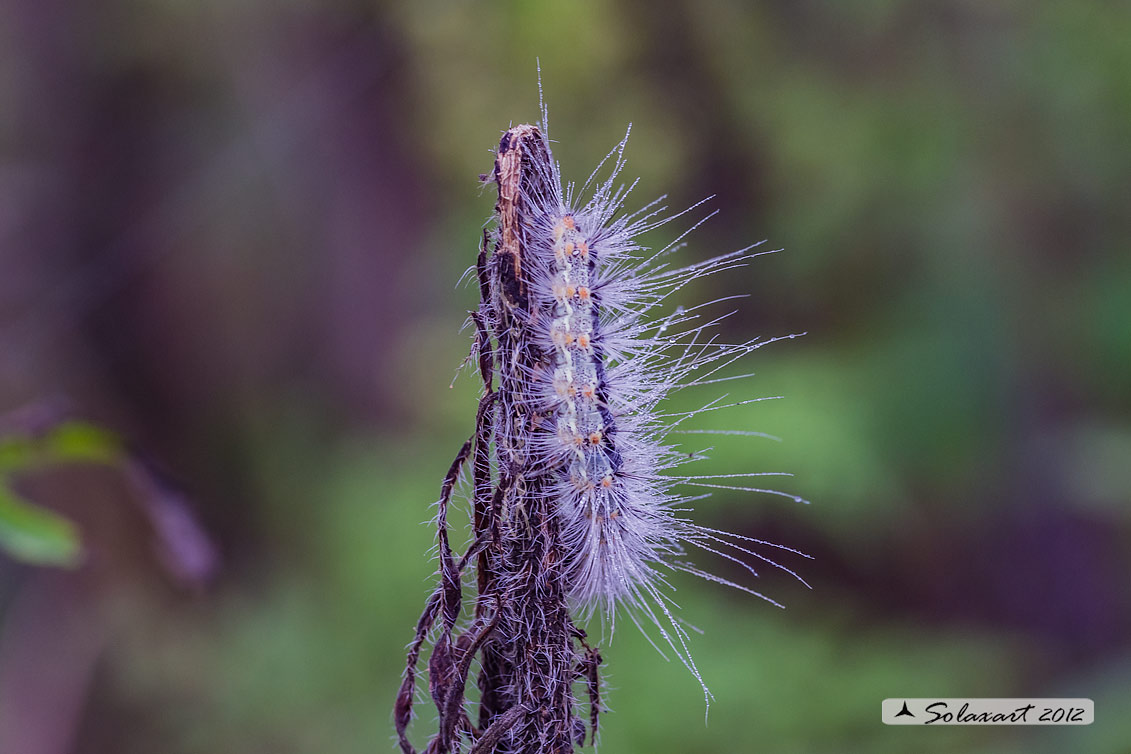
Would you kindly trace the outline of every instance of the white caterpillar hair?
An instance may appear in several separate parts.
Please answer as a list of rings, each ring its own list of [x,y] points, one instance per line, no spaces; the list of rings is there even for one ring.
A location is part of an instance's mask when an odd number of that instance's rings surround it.
[[[574,619],[600,614],[611,632],[617,613],[626,614],[646,635],[650,627],[698,679],[709,704],[710,694],[688,650],[687,631],[674,614],[669,575],[679,570],[769,599],[748,587],[702,570],[685,558],[691,546],[733,561],[756,575],[751,559],[797,574],[760,553],[758,548],[793,549],[695,524],[685,517],[704,487],[794,496],[733,481],[768,474],[685,475],[678,469],[702,454],[686,453],[672,438],[679,432],[710,434],[712,430],[682,428],[696,416],[765,398],[727,403],[724,395],[692,411],[665,412],[664,400],[675,391],[737,378],[720,372],[774,338],[724,344],[715,329],[721,318],[703,314],[712,303],[667,311],[680,290],[695,280],[741,267],[761,252],[752,247],[679,268],[669,261],[689,231],[654,253],[641,245],[640,236],[698,207],[668,216],[659,199],[632,213],[621,210],[632,186],[618,185],[627,135],[579,189],[563,182],[548,142],[545,107],[540,128],[525,124],[507,130],[500,142],[491,178],[498,190],[493,229],[485,233],[476,268],[481,303],[472,315],[476,360],[483,387],[472,436],[461,446],[442,483],[436,518],[439,579],[417,624],[393,713],[403,754],[417,754],[407,735],[416,695],[417,665],[429,637],[428,690],[440,717],[427,751],[444,754],[468,742],[470,754],[569,751],[597,737],[601,710],[600,651]],[[470,466],[473,540],[458,558],[451,545],[447,515],[453,488]],[[474,566],[477,595],[467,623],[462,622],[464,576]],[[474,659],[478,658],[478,719],[468,713],[466,693]],[[588,704],[587,724],[578,711]]]
[[[748,587],[700,569],[685,558],[689,545],[720,556],[758,575],[749,558],[800,576],[753,548],[774,548],[800,554],[791,548],[698,525],[685,518],[703,488],[765,493],[805,502],[797,496],[767,488],[745,486],[733,480],[780,474],[749,472],[715,475],[683,475],[678,469],[701,455],[684,450],[672,438],[681,431],[709,434],[711,430],[684,430],[684,424],[698,415],[766,399],[756,398],[728,403],[724,395],[692,411],[664,413],[664,400],[677,390],[735,379],[719,372],[777,337],[724,344],[714,330],[723,316],[706,317],[706,308],[727,298],[692,307],[673,306],[677,293],[694,280],[736,269],[763,253],[756,245],[690,265],[672,266],[671,259],[687,234],[714,213],[709,214],[663,248],[653,252],[641,245],[640,236],[697,208],[703,201],[677,214],[667,214],[661,198],[632,213],[622,209],[634,185],[619,184],[628,134],[579,188],[562,182],[560,168],[550,152],[545,107],[540,126],[512,127],[500,148],[501,158],[508,142],[525,140],[546,155],[527,164],[539,174],[510,183],[505,175],[496,176],[502,196],[506,182],[518,189],[512,200],[522,222],[509,228],[504,206],[496,230],[496,245],[505,248],[507,233],[521,234],[526,304],[513,351],[540,355],[522,373],[532,405],[529,423],[503,418],[496,435],[500,449],[526,454],[527,466],[544,475],[540,489],[559,522],[567,593],[584,618],[598,612],[611,628],[619,611],[642,628],[649,623],[702,684],[688,650],[686,630],[673,614],[668,575],[677,570],[748,592],[777,605],[773,600]],[[494,300],[506,299],[506,291],[495,291]],[[730,431],[721,434],[759,435],[755,432]]]

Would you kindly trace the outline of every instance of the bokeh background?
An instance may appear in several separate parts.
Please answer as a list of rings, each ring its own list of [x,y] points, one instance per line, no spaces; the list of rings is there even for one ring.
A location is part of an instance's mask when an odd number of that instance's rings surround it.
[[[79,524],[85,555],[79,568],[36,566],[0,554],[0,749],[5,754],[393,751],[390,708],[413,625],[432,583],[430,507],[451,457],[472,428],[477,381],[467,374],[448,387],[469,345],[460,327],[477,293],[456,281],[472,261],[494,194],[477,182],[503,129],[538,117],[537,57],[564,173],[582,179],[633,122],[627,174],[641,177],[638,204],[664,192],[675,209],[714,193],[719,215],[694,233],[683,258],[695,261],[763,239],[783,251],[697,288],[688,299],[751,293],[723,330],[731,337],[809,333],[755,353],[733,394],[785,396],[739,409],[712,426],[763,431],[784,439],[718,438],[711,462],[721,469],[794,472],[781,486],[814,502],[722,493],[700,504],[702,522],[804,549],[814,560],[789,559],[814,588],[768,574],[757,586],[788,606],[785,611],[715,585],[677,580],[683,615],[703,631],[692,650],[716,698],[707,725],[698,683],[626,627],[604,644],[610,705],[600,749],[607,752],[1131,752],[1131,357],[1131,6],[1120,2],[708,0],[460,3],[353,1],[6,0],[0,7],[0,412],[17,418],[51,404],[111,428],[180,483],[195,521],[161,522],[120,469],[69,463],[12,476],[13,490]],[[1091,696],[1097,723],[1087,728],[892,729],[879,724],[879,700],[896,696]],[[177,532],[199,551],[178,569]],[[415,734],[422,742],[435,719],[425,704]]]

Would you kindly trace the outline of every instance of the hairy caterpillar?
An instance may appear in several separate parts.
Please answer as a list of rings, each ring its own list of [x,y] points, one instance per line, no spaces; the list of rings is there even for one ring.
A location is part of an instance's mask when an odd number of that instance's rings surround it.
[[[505,174],[506,155],[525,141],[528,149],[547,152],[548,159],[533,163],[548,168],[547,174],[517,185],[527,227],[524,259],[530,313],[522,332],[529,342],[518,347],[542,354],[542,362],[527,375],[537,399],[526,445],[535,465],[553,479],[547,491],[561,520],[570,596],[585,610],[601,609],[611,619],[620,605],[639,610],[664,630],[656,610],[670,618],[661,591],[663,566],[722,581],[681,560],[685,543],[728,557],[717,546],[727,546],[765,562],[768,558],[732,541],[745,539],[696,525],[678,515],[689,498],[672,490],[679,485],[740,489],[802,499],[774,490],[713,483],[720,477],[673,475],[670,470],[695,458],[667,443],[669,434],[694,414],[728,407],[714,402],[680,416],[659,413],[656,406],[674,390],[707,384],[720,369],[774,339],[725,345],[705,335],[720,319],[695,324],[700,308],[680,308],[666,317],[649,315],[693,279],[737,268],[757,254],[752,247],[685,267],[670,269],[665,260],[684,236],[642,259],[638,236],[679,216],[661,217],[665,209],[654,202],[634,214],[618,214],[631,187],[616,189],[615,182],[624,165],[622,141],[610,156],[616,158],[610,174],[579,207],[572,184],[562,187],[559,166],[550,156],[548,142],[535,127],[526,125],[509,130],[500,147]],[[499,227],[504,240],[511,229],[503,217]],[[763,473],[740,473],[723,478],[770,476]],[[754,539],[752,543],[795,551]],[[496,175],[501,187],[508,176]],[[683,636],[676,622],[675,637]]]
[[[569,751],[585,739],[585,725],[575,711],[574,682],[583,683],[588,695],[590,729],[595,739],[600,708],[599,655],[570,613],[585,619],[597,612],[611,625],[619,611],[643,629],[649,624],[706,689],[689,651],[686,630],[672,611],[667,575],[679,570],[772,600],[745,586],[700,569],[684,558],[689,544],[734,562],[758,575],[744,555],[797,575],[753,548],[792,549],[694,524],[683,515],[702,487],[741,490],[800,498],[780,491],[730,482],[770,474],[681,475],[675,470],[700,456],[683,450],[671,438],[678,432],[711,433],[682,427],[696,415],[764,399],[725,403],[725,395],[693,411],[664,413],[661,402],[675,390],[733,379],[718,372],[777,337],[724,345],[712,331],[723,317],[705,317],[707,304],[661,313],[676,293],[693,280],[735,269],[762,252],[751,247],[679,268],[668,259],[698,222],[665,248],[649,253],[638,237],[699,206],[668,217],[659,199],[632,213],[621,210],[632,186],[617,186],[627,135],[580,188],[563,183],[546,136],[547,116],[543,106],[541,124],[514,126],[502,136],[490,180],[498,186],[494,229],[485,233],[476,269],[481,294],[474,348],[484,388],[473,436],[463,445],[444,482],[437,520],[441,580],[417,626],[394,716],[403,751],[414,752],[405,734],[413,704],[416,662],[430,631],[440,622],[429,663],[429,690],[440,713],[440,727],[428,751],[446,752],[467,737],[473,752]],[[464,464],[470,464],[474,538],[468,551],[458,559],[448,543],[447,507]],[[475,611],[470,623],[459,631],[464,571],[474,561],[477,573]],[[478,722],[473,722],[464,705],[472,659],[480,658]],[[611,158],[608,177],[597,178]]]

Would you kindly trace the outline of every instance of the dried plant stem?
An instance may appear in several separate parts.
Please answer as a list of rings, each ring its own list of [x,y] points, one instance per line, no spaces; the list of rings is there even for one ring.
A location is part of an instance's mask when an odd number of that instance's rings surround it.
[[[493,175],[498,187],[496,242],[490,254],[486,234],[477,264],[482,302],[474,317],[479,367],[484,386],[474,436],[463,445],[444,480],[437,519],[441,579],[417,626],[395,712],[396,727],[404,754],[416,753],[406,736],[414,701],[416,668],[421,648],[441,619],[428,664],[429,691],[440,714],[439,729],[428,745],[428,752],[459,751],[466,740],[474,752],[540,752],[562,754],[583,743],[587,727],[575,709],[574,682],[583,682],[589,697],[589,727],[595,739],[599,713],[599,653],[585,642],[585,633],[574,624],[568,611],[565,564],[559,522],[544,472],[535,465],[529,442],[539,421],[529,375],[548,367],[550,355],[539,351],[524,330],[532,324],[524,261],[530,209],[526,198],[547,192],[543,183],[552,171],[544,140],[536,126],[522,125],[507,131],[500,144]],[[457,561],[448,541],[447,508],[454,487],[467,461],[471,460],[474,540],[467,553]],[[462,570],[475,559],[478,592],[471,624],[457,635],[462,600]],[[466,683],[475,656],[480,658],[478,721],[473,726],[466,710]],[[498,478],[492,479],[492,439]],[[500,386],[493,389],[496,370]]]

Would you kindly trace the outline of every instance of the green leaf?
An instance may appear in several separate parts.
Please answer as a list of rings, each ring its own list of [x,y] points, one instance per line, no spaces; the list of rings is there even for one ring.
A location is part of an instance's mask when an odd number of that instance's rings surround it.
[[[36,452],[32,442],[28,437],[21,435],[10,435],[0,437],[0,473],[4,473],[22,470],[29,467],[35,462]]]
[[[118,437],[109,431],[85,422],[71,421],[59,425],[46,435],[43,440],[44,449],[53,463],[83,462],[113,464],[122,460],[122,445]]]
[[[22,500],[5,487],[0,485],[0,549],[16,560],[35,565],[78,566],[81,554],[81,546],[77,527],[73,522],[50,511]]]
[[[0,438],[0,474],[24,472],[56,464],[76,463],[115,464],[122,462],[124,453],[121,441],[115,434],[91,424],[77,421],[61,423],[43,435],[11,434]]]

